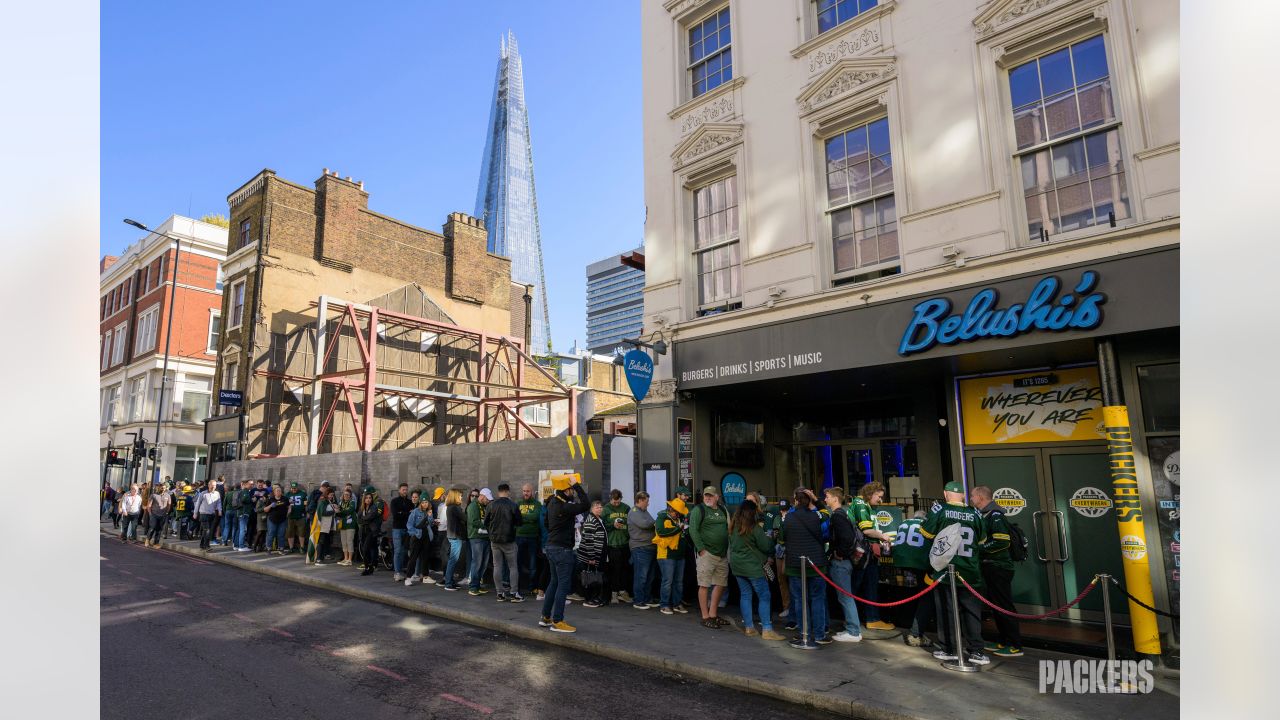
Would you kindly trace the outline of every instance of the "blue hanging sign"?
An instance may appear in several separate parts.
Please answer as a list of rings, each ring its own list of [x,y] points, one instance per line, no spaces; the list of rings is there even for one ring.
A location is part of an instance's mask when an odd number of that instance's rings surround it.
[[[992,288],[983,289],[972,298],[962,313],[951,315],[951,301],[946,298],[934,298],[921,302],[914,307],[912,319],[902,337],[897,353],[904,356],[925,351],[937,345],[950,345],[984,338],[1011,337],[1035,331],[1059,332],[1071,329],[1089,330],[1099,327],[1103,318],[1102,306],[1106,301],[1106,294],[1093,291],[1099,280],[1098,272],[1090,270],[1084,272],[1072,292],[1057,298],[1060,282],[1056,276],[1045,277],[1036,284],[1025,301],[998,309],[998,292]]]
[[[653,375],[653,362],[647,353],[639,349],[632,349],[623,356],[625,375],[634,398],[638,403],[646,396],[651,384]]]
[[[722,477],[721,484],[721,496],[726,505],[732,509],[736,509],[741,504],[745,498],[746,492],[746,482],[744,477],[740,474],[736,472],[729,472]]]

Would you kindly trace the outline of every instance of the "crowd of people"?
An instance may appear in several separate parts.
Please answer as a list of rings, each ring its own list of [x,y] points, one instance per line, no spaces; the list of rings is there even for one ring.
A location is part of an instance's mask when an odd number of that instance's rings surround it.
[[[766,641],[786,641],[775,621],[786,631],[802,631],[801,598],[807,598],[808,631],[790,641],[795,648],[860,642],[863,629],[896,630],[875,608],[852,597],[878,602],[880,558],[888,557],[918,588],[950,581],[945,567],[937,570],[929,560],[934,539],[941,538],[958,575],[1001,607],[1012,610],[1013,536],[1008,520],[987,487],[975,487],[967,496],[959,482],[945,485],[944,501],[903,521],[892,535],[876,529],[871,507],[883,501],[884,486],[872,481],[851,497],[840,487],[824,488],[821,497],[805,487],[771,505],[761,492],[752,492],[731,511],[712,485],[696,500],[688,487],[676,487],[675,496],[654,514],[648,493],[637,492],[631,508],[616,488],[604,499],[592,501],[575,476],[553,476],[550,493],[541,499],[528,482],[513,499],[510,487],[413,489],[403,482],[387,502],[372,485],[358,489],[347,483],[340,491],[326,480],[309,492],[296,483],[270,485],[263,480],[175,485],[169,481],[117,491],[104,482],[101,511],[110,517],[122,542],[135,542],[141,525],[146,547],[158,547],[165,537],[197,541],[205,551],[219,544],[243,553],[304,554],[308,566],[360,564],[362,576],[377,572],[388,533],[392,581],[409,586],[420,584],[480,597],[494,591],[497,602],[542,601],[539,625],[568,634],[577,630],[564,619],[567,604],[592,609],[613,604],[669,615],[689,614],[696,606],[701,627],[716,631],[733,624],[719,615],[733,593],[737,597],[743,634]],[[1022,655],[1017,620],[997,613],[998,642],[983,644],[980,603],[968,592],[959,588],[960,638],[952,638],[950,596],[945,588],[914,600],[906,644],[931,650],[938,659],[955,659],[962,651],[970,663],[989,664],[988,653],[1005,657]],[[939,641],[931,646],[924,634],[936,620]],[[686,597],[686,572],[697,589]],[[833,632],[837,608],[842,629]],[[825,577],[840,590],[829,593]]]

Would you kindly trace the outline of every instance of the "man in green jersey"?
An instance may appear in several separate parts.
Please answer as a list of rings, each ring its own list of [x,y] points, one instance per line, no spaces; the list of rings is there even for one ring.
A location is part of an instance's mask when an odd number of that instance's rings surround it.
[[[904,520],[897,528],[891,554],[891,560],[894,567],[902,570],[905,575],[914,579],[912,586],[918,590],[924,588],[925,576],[930,569],[927,540],[921,532],[922,525],[927,513],[922,510],[916,510],[912,517]],[[923,647],[926,643],[924,633],[930,618],[936,613],[932,592],[915,601],[914,618],[910,631],[904,638],[905,643],[914,647]]]
[[[960,526],[950,563],[960,577],[977,591],[983,586],[980,564],[981,545],[987,541],[984,522],[979,512],[965,503],[966,497],[962,483],[950,482],[944,488],[945,503],[934,507],[924,521],[920,533],[931,542],[930,554],[943,552],[944,548],[931,541],[953,524]],[[952,638],[953,630],[950,588],[943,586],[934,592],[942,594],[938,602],[943,606],[943,618],[940,631],[945,646],[933,654],[939,660],[955,660],[962,648],[969,663],[980,665],[990,664],[990,660],[983,652],[983,641],[981,635],[981,602],[963,586],[956,588],[961,626],[961,639]],[[950,582],[946,566],[941,570],[934,570],[925,582]]]
[[[987,590],[984,594],[996,605],[1008,611],[1015,611],[1011,587],[1015,569],[1010,553],[1012,533],[1003,508],[993,500],[993,490],[986,486],[977,486],[970,491],[970,501],[981,512],[988,540],[981,548],[981,573]],[[998,642],[987,647],[992,654],[1001,657],[1017,657],[1023,655],[1018,619],[995,611],[994,618],[998,633]]]
[[[541,517],[544,508],[534,492],[534,486],[530,483],[523,483],[522,494],[517,506],[522,521],[516,530],[517,560],[519,571],[517,590],[522,596],[530,593],[537,579],[537,560],[540,553]]]
[[[611,500],[603,506],[602,521],[606,529],[606,546],[607,560],[606,567],[612,603],[632,603],[632,596],[627,590],[631,583],[629,543],[630,539],[627,518],[631,508],[622,501],[622,492],[617,489],[612,489],[609,496]]]
[[[299,483],[291,482],[289,491],[285,496],[288,506],[288,511],[286,527],[286,539],[290,553],[301,552],[305,546],[307,531],[305,520],[305,512],[307,500],[307,493],[299,487]]]

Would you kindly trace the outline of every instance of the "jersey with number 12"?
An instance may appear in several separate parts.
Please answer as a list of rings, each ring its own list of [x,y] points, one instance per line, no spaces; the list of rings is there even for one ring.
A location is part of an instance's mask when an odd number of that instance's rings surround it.
[[[920,532],[931,542],[944,528],[957,523],[961,524],[960,543],[952,560],[958,574],[973,587],[979,587],[983,584],[981,575],[979,546],[986,540],[984,525],[980,513],[974,508],[958,503],[947,503],[933,508],[923,523]],[[945,566],[941,571],[932,571],[931,576],[934,581],[940,580],[946,573]]]

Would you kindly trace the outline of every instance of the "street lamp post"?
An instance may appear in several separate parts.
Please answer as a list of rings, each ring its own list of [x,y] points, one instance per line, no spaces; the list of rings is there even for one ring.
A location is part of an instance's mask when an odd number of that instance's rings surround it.
[[[151,463],[150,472],[157,476],[149,479],[153,484],[158,477],[159,461],[159,443],[164,410],[165,388],[168,381],[167,370],[169,360],[173,318],[175,314],[176,293],[178,274],[178,269],[181,247],[181,239],[166,232],[152,230],[142,223],[125,217],[124,222],[139,229],[156,234],[174,241],[175,253],[172,265],[172,283],[168,306],[168,317],[166,325],[166,335],[160,387],[157,403],[156,434],[157,456]]]

